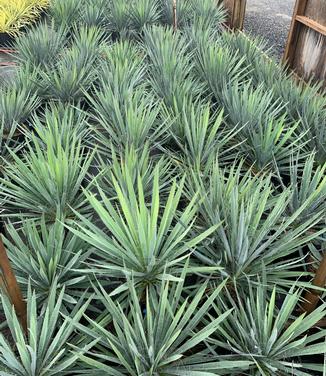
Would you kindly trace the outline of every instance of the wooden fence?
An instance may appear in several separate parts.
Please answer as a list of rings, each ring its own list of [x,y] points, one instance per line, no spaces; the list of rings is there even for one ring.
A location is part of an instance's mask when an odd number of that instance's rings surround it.
[[[246,6],[247,0],[223,0],[224,5],[225,7],[228,11],[229,16],[228,25],[233,29],[237,29],[242,30],[245,16]]]
[[[325,77],[326,78],[326,0],[297,0],[295,7],[291,26],[287,44],[283,60],[288,62],[290,68],[294,70],[296,74],[306,80],[312,79],[323,82],[324,87],[326,87]]]

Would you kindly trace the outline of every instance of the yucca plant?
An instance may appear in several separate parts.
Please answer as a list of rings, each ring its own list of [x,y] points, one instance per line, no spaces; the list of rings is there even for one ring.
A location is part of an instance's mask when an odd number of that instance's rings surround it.
[[[84,110],[77,106],[65,105],[58,102],[50,102],[44,110],[42,114],[33,116],[31,120],[33,128],[33,133],[28,131],[25,134],[26,138],[33,140],[35,134],[40,141],[40,144],[45,146],[52,142],[55,150],[59,150],[56,144],[67,150],[73,145],[76,138],[84,146],[88,145],[91,138],[87,115]]]
[[[50,2],[50,5],[48,11],[50,16],[54,23],[57,28],[69,28],[77,22],[79,21],[80,9],[84,2],[77,0],[55,0]]]
[[[90,65],[94,64],[99,56],[103,44],[105,40],[105,35],[103,31],[99,27],[95,26],[81,26],[79,27],[74,27],[74,32],[72,40],[72,49],[78,51],[79,55],[78,64],[81,67],[85,65]]]
[[[210,160],[215,160],[218,154],[221,161],[224,157],[225,159],[232,148],[231,140],[236,132],[226,130],[223,124],[224,118],[223,110],[213,114],[211,103],[205,104],[199,102],[195,103],[191,101],[185,100],[179,114],[176,104],[175,108],[176,117],[169,129],[178,146],[182,152],[181,158],[184,163],[199,170],[208,164]]]
[[[87,199],[100,219],[102,225],[98,225],[76,212],[80,222],[77,229],[69,227],[71,231],[82,239],[96,247],[96,253],[99,259],[95,260],[89,268],[101,275],[122,279],[133,276],[135,285],[142,290],[147,286],[153,287],[162,279],[174,279],[180,269],[179,265],[197,244],[201,242],[214,231],[216,225],[194,237],[189,236],[196,212],[196,197],[179,213],[178,208],[183,190],[183,182],[172,181],[167,199],[165,193],[163,203],[160,191],[159,171],[157,168],[154,175],[151,202],[146,201],[142,178],[138,175],[137,184],[137,193],[130,173],[126,171],[125,177],[126,181],[121,183],[112,176],[112,180],[115,190],[116,199],[113,203],[110,197],[106,197],[103,191],[98,187],[99,195],[98,199],[94,194],[85,192]],[[128,289],[127,283],[119,290]],[[169,275],[164,274],[167,267],[170,271]],[[127,186],[125,189],[124,182]]]
[[[40,102],[39,97],[35,94],[31,93],[26,89],[18,90],[20,89],[11,88],[8,86],[7,88],[3,88],[0,93],[0,121],[6,133],[10,133],[11,129],[15,123],[21,125],[30,117],[32,113],[38,106]]]
[[[28,62],[24,64],[20,64],[17,66],[15,68],[14,74],[5,76],[4,75],[3,80],[0,84],[0,87],[10,92],[14,91],[32,93],[29,95],[38,95],[38,84],[40,68],[35,66]]]
[[[289,71],[285,69],[284,65],[281,63],[273,60],[269,60],[267,56],[262,54],[255,62],[255,66],[251,73],[255,84],[256,85],[264,84],[267,90],[269,90],[273,88],[276,101],[282,100],[286,106],[288,112],[291,113],[293,109],[284,97],[279,95],[279,84],[283,85],[285,81],[286,82],[292,81],[294,77],[289,77]],[[295,115],[292,120],[297,121],[298,119]]]
[[[312,103],[317,94],[318,94],[319,86],[306,85],[302,82],[298,82],[294,81],[292,77],[288,75],[282,80],[274,81],[273,78],[268,75],[263,78],[267,85],[274,88],[276,95],[284,100],[288,104],[287,109],[294,119],[298,119],[298,114],[300,114],[300,108],[305,102]],[[267,71],[263,71],[264,74]]]
[[[115,303],[103,288],[97,290],[97,295],[105,307],[106,311],[112,315],[112,330],[100,326],[88,317],[89,325],[88,327],[77,324],[78,328],[92,339],[99,339],[98,346],[89,354],[80,356],[81,360],[89,366],[88,374],[92,376],[101,372],[109,375],[122,376],[127,374],[132,376],[145,375],[187,376],[192,375],[205,376],[236,373],[242,370],[246,370],[252,361],[221,361],[219,356],[212,356],[204,343],[209,337],[230,314],[229,310],[211,319],[209,323],[201,325],[203,318],[220,292],[223,284],[218,287],[210,297],[205,297],[206,284],[202,285],[191,299],[184,299],[183,294],[185,271],[181,281],[177,283],[163,281],[159,287],[158,294],[147,292],[143,304],[139,302],[135,286],[129,281],[130,298],[129,307],[125,308]]]
[[[233,354],[234,360],[244,360],[253,361],[250,370],[245,373],[251,375],[292,375],[305,376],[322,373],[324,370],[323,357],[326,351],[325,337],[326,333],[325,329],[318,329],[318,322],[326,316],[326,304],[323,304],[310,314],[303,313],[298,314],[296,310],[300,303],[301,291],[292,288],[280,304],[275,287],[270,293],[262,281],[259,289],[251,288],[246,296],[238,290],[234,298],[228,295],[228,299],[221,299],[214,305],[214,309],[209,316],[213,318],[219,315],[227,309],[234,307],[233,311],[221,324],[213,336],[214,340],[208,339],[211,344],[223,348],[229,353]],[[313,330],[316,325],[317,329]]]
[[[6,164],[11,163],[11,155],[9,151],[10,149],[15,154],[22,148],[24,147],[24,142],[18,142],[16,135],[17,129],[17,125],[14,123],[9,131],[4,127],[4,122],[0,126],[0,176],[2,176]]]
[[[95,137],[100,149],[108,149],[112,143],[115,147],[125,148],[129,146],[133,146],[137,149],[142,148],[147,141],[153,146],[164,134],[168,124],[159,122],[160,102],[152,98],[149,94],[144,91],[144,87],[140,87],[130,93],[130,97],[126,99],[123,107],[113,89],[107,86],[102,92],[96,91],[95,93],[96,99],[88,98],[94,112],[93,116]]]
[[[220,27],[222,30],[221,25],[227,20],[227,14],[223,2],[219,1],[203,0],[191,0],[192,13],[192,18],[191,20],[193,27],[198,28],[199,26],[201,30],[206,30]]]
[[[54,70],[49,67],[41,72],[40,89],[42,97],[59,101],[68,104],[75,104],[84,99],[85,91],[89,89],[96,77],[96,72],[93,65],[95,61],[95,56],[89,57],[86,50],[84,55],[81,50],[76,46],[74,46],[64,54],[56,66]]]
[[[22,27],[27,25],[35,21],[40,14],[43,9],[49,5],[49,0],[12,0],[9,2],[5,0],[1,0],[0,3],[0,33],[5,33],[11,36],[17,36],[19,33]]]
[[[80,22],[84,25],[91,27],[96,27],[105,28],[108,22],[107,20],[108,4],[106,0],[86,0],[84,5],[80,9]]]
[[[157,23],[161,16],[159,6],[159,0],[136,0],[131,3],[129,13],[130,11],[130,18],[131,28],[139,32],[143,30],[145,26],[149,26]]]
[[[136,44],[128,40],[126,41],[120,41],[111,45],[103,47],[102,54],[104,60],[99,72],[98,83],[99,89],[103,92],[105,92],[107,87],[111,88],[122,107],[123,106],[134,90],[139,86],[144,83],[145,75],[144,53],[137,44]]]
[[[61,101],[66,104],[76,104],[84,98],[85,91],[89,89],[96,78],[96,74],[95,63],[99,56],[100,52],[103,35],[102,31],[95,27],[82,27],[78,29],[74,29],[74,34],[72,40],[72,46],[66,50],[59,60],[54,69],[48,66],[44,71],[40,72],[40,89],[43,97]]]
[[[297,110],[301,110],[300,118],[302,126],[302,130],[305,134],[306,148],[309,147],[309,151],[314,151],[316,154],[316,161],[321,165],[326,164],[326,112],[325,105],[326,101],[325,96],[318,98],[311,101],[304,101],[303,105]]]
[[[160,172],[159,176],[160,184],[160,192],[164,193],[164,190],[168,190],[172,176],[174,176],[175,172],[170,161],[165,157],[159,156],[156,158],[151,158],[149,145],[145,144],[142,150],[137,150],[132,145],[118,154],[113,146],[111,148],[111,154],[107,154],[99,157],[99,168],[100,174],[96,179],[101,189],[107,197],[115,197],[116,193],[113,178],[118,181],[123,191],[128,196],[128,181],[130,177],[137,193],[137,181],[139,177],[142,181],[143,192],[145,199],[150,201],[156,169],[157,167]]]
[[[215,44],[220,39],[219,30],[217,27],[212,28],[210,27],[206,28],[199,20],[198,22],[193,23],[188,27],[184,30],[182,32],[186,37],[188,41],[189,45],[189,50],[194,52],[195,49],[202,48],[199,46],[206,46],[211,44]],[[196,57],[195,53],[193,57]]]
[[[238,133],[240,140],[244,140],[240,147],[251,165],[255,165],[255,168],[259,171],[269,167],[275,162],[281,170],[288,164],[290,152],[296,152],[301,146],[300,141],[301,137],[298,131],[298,123],[292,123],[287,120],[287,113],[283,114],[284,106],[280,103],[274,101],[273,95],[273,91],[267,92],[263,86],[253,89],[250,84],[241,85],[238,83],[231,86],[225,86],[222,92],[222,101],[228,114],[228,119],[231,124],[240,128]]]
[[[65,29],[61,27],[62,28],[55,29],[53,24],[42,23],[29,30],[26,34],[24,34],[15,40],[16,57],[21,64],[26,64],[28,63],[36,67],[49,65],[53,66],[64,50],[67,40],[67,34]]]
[[[326,104],[325,94],[321,89],[320,84],[316,84],[308,83],[308,85],[302,82],[297,82],[283,70],[273,64],[269,64],[265,63],[255,70],[259,74],[258,81],[265,81],[266,87],[273,88],[276,99],[281,99],[286,106],[287,112],[295,122],[299,122],[299,128],[304,135],[305,149],[309,152],[316,151],[316,161],[322,165],[326,162],[325,144],[326,136],[325,128],[326,116],[325,104]]]
[[[159,98],[163,99],[168,106],[172,106],[176,96],[181,97],[185,95],[192,95],[195,97],[199,92],[201,87],[195,80],[192,73],[193,65],[191,62],[191,54],[188,53],[188,41],[179,33],[175,34],[172,29],[160,27],[153,27],[145,31],[144,38],[144,43],[148,56],[150,64],[149,70],[151,86]]]
[[[182,27],[186,26],[189,21],[191,17],[192,5],[191,0],[177,0],[177,9],[176,7],[177,15],[177,19],[178,27]],[[173,4],[171,0],[160,0],[161,12],[162,23],[166,25],[172,26],[174,19],[173,8]]]
[[[52,225],[47,226],[44,219],[42,219],[39,227],[34,223],[24,222],[21,229],[18,232],[13,225],[9,224],[6,228],[7,237],[3,240],[18,281],[23,290],[26,292],[29,286],[33,289],[39,304],[46,302],[51,294],[57,294],[58,297],[63,287],[65,291],[62,297],[62,302],[63,306],[72,306],[78,302],[78,298],[89,285],[86,274],[78,271],[78,269],[84,269],[86,260],[90,257],[91,251],[91,247],[72,234],[68,232],[60,222],[56,222]]]
[[[251,83],[245,84],[236,83],[231,86],[225,86],[223,92],[223,103],[230,113],[230,121],[235,124],[241,123],[240,125],[252,124],[255,127],[262,126],[266,117],[278,118],[282,116],[284,108],[284,105],[280,102],[274,101],[273,94],[271,91],[266,91],[264,87],[260,86],[255,89],[252,88]]]
[[[251,69],[249,73],[253,80],[253,84],[256,86],[264,84],[266,88],[270,89],[269,85],[272,86],[275,79],[285,78],[288,74],[283,69],[282,65],[271,59],[268,55],[270,51],[267,46],[267,41],[263,38],[259,36],[257,37],[249,36],[246,34],[241,32],[233,34],[225,31],[226,32],[221,33],[221,43],[225,45],[226,48],[231,48],[236,53],[240,54],[240,56],[244,57],[243,66],[251,66]]]
[[[315,155],[312,154],[306,158],[304,162],[300,161],[299,156],[292,158],[289,170],[290,178],[290,182],[292,189],[291,199],[287,209],[290,216],[303,205],[307,204],[306,209],[301,214],[295,223],[301,223],[310,218],[317,212],[325,211],[326,207],[326,178],[325,174],[326,168],[326,163],[322,166],[315,167]],[[317,227],[324,226],[325,222],[323,217]],[[286,189],[285,184],[281,181],[283,188]]]
[[[27,307],[27,324],[28,332],[25,333],[10,302],[6,296],[2,295],[1,298],[2,306],[12,339],[13,340],[9,340],[0,332],[0,374],[4,376],[20,376],[33,375],[37,376],[48,375],[65,375],[70,374],[78,358],[78,354],[74,354],[69,350],[68,343],[74,343],[75,339],[73,337],[76,324],[83,315],[87,307],[87,304],[82,305],[84,300],[79,301],[66,319],[61,316],[60,312],[64,295],[64,288],[57,296],[55,286],[51,291],[45,308],[43,312],[39,313],[36,295],[30,288],[28,292]],[[84,349],[80,348],[79,352],[87,351],[89,347],[85,346]]]
[[[243,162],[238,166],[236,161],[229,169],[222,169],[215,163],[202,174],[194,171],[189,178],[189,182],[186,186],[189,198],[193,197],[194,192],[199,192],[199,208],[198,225],[200,233],[214,224],[222,223],[205,243],[206,244],[193,252],[198,259],[199,265],[212,266],[220,266],[224,269],[211,274],[212,280],[229,277],[231,289],[234,283],[246,285],[248,279],[255,284],[266,269],[267,280],[268,284],[276,284],[281,288],[291,283],[291,277],[297,278],[305,272],[299,273],[292,269],[302,267],[306,261],[300,255],[300,250],[323,233],[326,229],[310,232],[324,216],[322,208],[300,224],[295,225],[296,221],[309,206],[309,202],[302,203],[291,215],[285,216],[286,208],[291,198],[291,188],[277,195],[270,181],[271,177],[252,177],[249,170],[243,177]]]
[[[108,20],[108,24],[109,30],[112,34],[114,38],[126,38],[130,32],[131,21],[130,18],[130,3],[125,1],[121,1],[117,2],[117,1],[110,0],[109,5]]]
[[[231,50],[243,58],[243,67],[248,67],[247,74],[252,80],[253,87],[255,87],[263,84],[267,90],[274,89],[275,99],[276,100],[284,99],[285,104],[289,104],[288,109],[292,109],[290,103],[281,94],[282,90],[284,95],[290,94],[292,96],[296,96],[295,91],[302,85],[299,83],[295,83],[289,72],[283,64],[275,60],[270,55],[272,49],[268,47],[268,43],[264,38],[246,34],[242,32],[230,33],[227,31],[223,31],[219,37],[219,43],[226,48]],[[285,89],[288,84],[293,84],[295,90],[289,90],[287,94]]]
[[[195,43],[195,53],[194,57],[196,74],[197,74],[201,81],[206,87],[208,91],[212,93],[219,104],[223,104],[222,92],[225,87],[237,82],[245,82],[249,69],[244,63],[245,58],[238,53],[233,52],[230,47],[223,46],[220,42],[214,41],[208,45],[206,44],[208,35],[202,39],[198,34]]]
[[[321,88],[321,83],[313,84],[311,81],[306,84],[293,79],[288,73],[283,66],[275,64],[273,61],[266,60],[266,56],[263,56],[253,70],[253,74],[257,82],[263,82],[267,89],[273,89],[275,100],[282,100],[286,108],[287,112],[294,122],[299,122],[299,128],[304,135],[305,149],[309,152],[316,151],[316,159],[321,165],[326,162],[325,141],[326,134],[324,125],[326,117],[325,105],[326,101],[324,92]]]
[[[54,139],[48,138],[44,148],[35,136],[26,148],[26,152],[22,156],[16,155],[11,151],[12,163],[6,163],[4,171],[5,177],[0,179],[1,188],[0,193],[1,206],[4,210],[1,216],[10,217],[17,221],[28,219],[40,221],[43,216],[47,223],[54,223],[57,219],[64,221],[74,219],[73,208],[87,214],[90,209],[81,190],[82,184],[88,185],[88,172],[93,156],[90,152],[86,152],[75,136],[67,150]]]

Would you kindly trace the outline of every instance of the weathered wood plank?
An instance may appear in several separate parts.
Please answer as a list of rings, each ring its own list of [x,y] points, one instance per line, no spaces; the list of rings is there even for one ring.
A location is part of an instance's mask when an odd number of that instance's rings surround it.
[[[326,26],[324,26],[309,18],[305,16],[298,16],[297,15],[296,20],[314,30],[323,35],[326,35]]]
[[[306,80],[312,79],[322,81],[326,88],[326,1],[322,0],[297,0],[295,7],[290,31],[284,56],[284,60],[288,63],[289,67],[295,71],[299,76]]]
[[[247,0],[223,0],[224,5],[227,10],[228,10],[229,18],[229,26],[233,29],[237,29],[242,30],[244,22],[246,7]]]
[[[11,267],[10,262],[1,237],[1,232],[0,235],[0,265],[1,273],[0,286],[5,292],[8,296],[15,309],[17,315],[21,322],[23,328],[27,333],[27,317],[26,304],[23,298],[20,288],[18,284],[14,273]]]
[[[305,298],[305,302],[303,306],[303,311],[310,313],[314,311],[317,306],[320,299],[321,291],[319,290],[311,290],[306,293]],[[318,287],[320,288],[324,288],[326,283],[326,256],[325,254],[316,273],[313,283],[313,285]]]
[[[296,16],[304,15],[308,0],[296,0],[296,3],[294,9],[291,25],[287,42],[284,55],[284,62],[288,62],[289,66],[292,66],[297,43],[300,31],[300,24],[298,24],[296,20]]]
[[[324,85],[325,87],[326,71],[326,36],[325,36],[306,26],[302,25],[302,29],[299,37],[297,45],[297,49],[294,57],[293,66],[297,74],[298,74],[306,80],[313,78],[315,80],[324,81]]]
[[[311,18],[318,23],[324,26],[326,26],[326,1],[324,0],[309,0],[306,7],[305,11],[305,15],[310,18]]]
[[[247,0],[235,0],[233,12],[233,19],[232,24],[233,22],[233,28],[235,28],[241,30],[243,29],[244,19],[245,18],[246,4]]]

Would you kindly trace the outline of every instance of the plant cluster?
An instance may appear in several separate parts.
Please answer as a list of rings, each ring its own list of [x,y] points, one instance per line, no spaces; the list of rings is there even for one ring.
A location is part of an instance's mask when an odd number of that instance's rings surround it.
[[[39,16],[42,10],[44,10],[49,5],[49,0],[9,0],[11,1],[4,0],[0,0],[0,33],[5,33],[9,35],[17,35],[23,26],[25,26],[35,21]]]
[[[317,309],[309,315],[301,311],[305,289],[310,288],[314,270],[325,251],[326,159],[326,97],[318,86],[295,83],[284,68],[265,56],[263,42],[224,30],[225,11],[212,0],[179,0],[177,9],[178,30],[173,30],[172,2],[164,0],[106,1],[53,0],[50,5],[45,19],[16,40],[18,70],[16,75],[2,84],[0,96],[0,202],[5,246],[28,305],[26,334],[7,298],[2,296],[2,309],[9,332],[0,335],[0,375],[108,375],[113,376],[312,375],[324,372],[325,332],[319,325],[326,313],[323,296]]]

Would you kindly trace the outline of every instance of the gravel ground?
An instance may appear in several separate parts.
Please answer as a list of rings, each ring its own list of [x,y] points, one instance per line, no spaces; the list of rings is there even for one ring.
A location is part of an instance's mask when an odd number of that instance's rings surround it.
[[[255,36],[262,36],[268,41],[268,47],[272,47],[271,53],[277,58],[281,58],[283,54],[286,42],[294,8],[295,0],[247,0],[247,8],[244,29],[245,31],[250,33]]]

